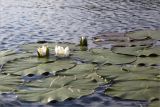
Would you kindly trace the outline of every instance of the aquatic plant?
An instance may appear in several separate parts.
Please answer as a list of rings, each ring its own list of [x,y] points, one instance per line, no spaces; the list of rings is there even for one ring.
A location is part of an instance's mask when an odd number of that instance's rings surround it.
[[[87,47],[88,45],[88,43],[87,38],[82,36],[80,39],[80,46],[84,46]]]
[[[88,48],[88,43],[87,38],[82,36],[80,39],[80,44],[79,44],[81,52],[82,51],[86,51]]]
[[[55,48],[55,55],[61,57],[68,57],[70,53],[70,50],[68,46],[64,48],[65,47],[59,46],[56,45]]]
[[[48,47],[43,45],[43,46],[38,48],[37,51],[38,57],[48,57],[49,55],[49,48]]]
[[[136,36],[133,37],[128,34],[117,40],[115,37],[111,37],[109,42],[113,42],[117,43],[111,49],[103,48],[93,48],[86,51],[81,51],[80,46],[75,44],[67,43],[58,43],[59,47],[54,43],[45,43],[42,45],[48,45],[48,47],[51,51],[55,51],[55,54],[51,54],[47,57],[37,58],[34,53],[35,53],[35,50],[42,44],[36,43],[25,44],[19,47],[21,51],[17,52],[11,51],[0,51],[0,68],[1,72],[0,77],[1,82],[0,85],[0,93],[8,92],[12,92],[16,94],[20,100],[29,101],[40,102],[47,103],[54,100],[59,101],[63,101],[72,98],[76,98],[93,93],[95,88],[102,84],[111,83],[111,86],[106,88],[105,94],[114,97],[123,99],[138,100],[145,100],[151,103],[148,105],[151,107],[157,107],[160,101],[160,93],[158,93],[159,88],[160,76],[160,67],[159,69],[160,61],[160,48],[159,46],[152,43],[158,40],[158,36],[152,36],[156,33],[151,33],[150,36],[152,37],[146,39],[143,35],[141,39]],[[124,38],[130,38],[127,44],[135,44],[133,45],[124,45],[121,48],[122,45],[118,45],[120,41],[123,42]],[[56,58],[60,55],[65,56],[62,58]],[[63,48],[66,46],[71,48]],[[71,57],[64,58],[69,55]],[[140,41],[145,41],[141,44]],[[104,36],[103,39],[107,39]]]

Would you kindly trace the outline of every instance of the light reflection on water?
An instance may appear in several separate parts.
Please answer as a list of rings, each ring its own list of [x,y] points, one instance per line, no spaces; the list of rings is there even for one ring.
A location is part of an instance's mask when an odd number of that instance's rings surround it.
[[[160,28],[160,3],[156,0],[151,1],[147,0],[139,1],[141,0],[80,0],[23,0],[1,0],[0,5],[0,49],[13,48],[20,44],[30,42],[34,42],[38,40],[59,41],[63,41],[76,42],[82,35],[86,36],[91,37],[101,32],[112,31],[124,32],[139,29],[145,29],[149,28],[152,29],[156,29]]]

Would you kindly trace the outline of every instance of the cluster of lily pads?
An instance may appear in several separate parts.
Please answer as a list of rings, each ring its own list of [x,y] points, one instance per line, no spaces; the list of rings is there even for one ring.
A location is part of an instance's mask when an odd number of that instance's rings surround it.
[[[160,87],[160,45],[158,45],[160,38],[160,31],[150,31],[139,31],[128,33],[122,36],[104,35],[98,36],[94,38],[94,42],[99,45],[101,44],[105,45],[109,44],[113,44],[113,48],[95,48],[89,49],[82,47],[82,43],[86,48],[87,44],[87,40],[85,38],[81,38],[80,45],[69,43],[35,43],[25,44],[20,47],[20,52],[6,51],[0,51],[0,63],[1,67],[0,82],[0,93],[8,92],[12,92],[18,95],[18,99],[25,101],[40,102],[47,103],[54,100],[59,101],[63,101],[67,99],[74,98],[78,98],[82,96],[91,94],[99,85],[108,83],[112,83],[111,87],[106,88],[105,94],[110,96],[124,99],[139,100],[146,100],[150,102],[149,107],[157,107],[160,103],[160,95],[159,91]],[[42,44],[43,48],[39,48]],[[61,48],[67,46],[69,48]]]

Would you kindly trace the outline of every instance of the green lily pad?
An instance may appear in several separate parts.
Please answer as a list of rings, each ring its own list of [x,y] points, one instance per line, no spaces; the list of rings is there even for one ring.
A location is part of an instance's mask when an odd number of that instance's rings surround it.
[[[160,65],[160,56],[156,57],[143,57],[145,58],[141,57],[138,57],[135,63],[137,66],[153,66]]]
[[[111,79],[116,82],[111,86],[112,87],[106,89],[106,94],[113,97],[118,97],[124,99],[141,100],[146,100],[150,101],[153,97],[154,98],[160,99],[160,94],[157,93],[157,92],[160,88],[160,83],[159,85],[160,79],[156,76],[160,74],[160,70],[155,68],[149,67],[135,67],[137,66],[122,67],[120,70],[120,67],[116,66],[117,67],[111,66],[105,66],[101,68],[97,72],[98,74],[103,76],[106,78]]]
[[[114,81],[113,85],[111,87],[107,88],[105,93],[110,96],[114,97],[118,97],[123,99],[142,100],[150,100],[154,97],[159,99],[160,94],[157,94],[157,90],[159,90],[160,86],[159,81],[160,83],[160,79],[157,77],[160,73],[160,71],[158,68],[148,67],[141,67],[133,65],[127,66],[123,66],[107,65],[103,65],[97,70],[97,74],[101,77],[105,79],[108,79]]]
[[[141,100],[145,100],[152,101],[153,98],[158,99],[160,95],[156,92],[160,87],[159,80],[160,82],[160,71],[158,67],[153,65],[160,65],[159,61],[160,59],[160,51],[159,47],[149,47],[148,42],[145,46],[137,45],[134,47],[124,47],[126,48],[118,47],[114,47],[112,50],[108,49],[99,48],[95,48],[85,51],[80,51],[80,47],[74,44],[64,43],[58,43],[56,44],[64,47],[69,45],[71,52],[70,56],[66,58],[60,58],[54,56],[54,48],[56,43],[47,43],[49,48],[51,48],[50,55],[48,58],[38,58],[37,56],[33,56],[34,51],[43,44],[35,43],[30,44],[21,46],[21,51],[25,51],[27,53],[19,53],[7,51],[0,52],[0,59],[1,69],[0,80],[2,80],[0,84],[0,92],[14,92],[18,95],[20,100],[40,102],[47,103],[53,100],[59,101],[63,101],[70,98],[78,98],[85,95],[91,94],[100,84],[107,83],[110,81],[115,81],[110,88],[106,89],[106,94],[112,96],[119,97],[125,99]],[[49,73],[56,74],[44,78],[33,80],[29,82],[21,80],[22,76],[31,74],[40,75],[45,73]],[[136,39],[129,37],[134,41],[128,41],[129,44],[135,43],[145,39],[146,43],[146,36]],[[113,41],[117,38],[112,38],[108,41]],[[119,41],[123,42],[122,38],[119,38]],[[157,36],[152,36],[152,40]],[[154,101],[151,105],[155,104]],[[5,74],[10,74],[9,76]],[[12,75],[19,75],[15,76]]]
[[[79,60],[83,62],[88,62],[99,63],[103,63],[107,60],[102,56],[100,55],[96,55],[88,51],[77,51],[73,53],[72,57],[77,60]]]
[[[57,60],[57,62],[55,58],[47,59],[49,58],[41,58],[33,57],[29,57],[27,58],[22,58],[15,60],[9,62],[5,64],[2,68],[2,72],[11,74],[22,75],[35,74],[37,75],[42,74],[46,72],[52,73],[56,73],[58,71],[67,69],[71,68],[75,66],[75,62],[72,60]]]
[[[73,75],[71,76],[78,75],[83,75],[87,74],[87,75],[93,72],[95,68],[95,65],[91,64],[77,64],[74,68],[70,69],[65,72],[61,72],[57,74],[62,75]]]
[[[113,48],[112,49],[112,50],[114,53],[127,55],[131,55],[138,56],[140,54],[140,50],[143,50],[147,47],[115,47]]]
[[[86,95],[91,94],[94,90],[99,84],[98,82],[96,83],[90,79],[82,78],[76,78],[73,76],[59,76],[57,77],[47,78],[43,80],[39,81],[35,81],[30,83],[28,83],[25,85],[31,87],[31,89],[29,90],[21,90],[18,92],[16,93],[18,94],[20,99],[27,101],[39,101],[45,103],[47,103],[53,100],[59,101],[63,101],[70,98],[77,98]],[[35,87],[39,89],[37,89],[35,91]],[[36,91],[39,90],[41,91]],[[33,86],[33,90],[32,88]]]
[[[149,65],[149,67],[143,66],[129,65],[130,66],[123,66],[122,69],[123,71],[130,72],[138,73],[139,75],[139,73],[144,74],[158,75],[160,74],[160,69],[154,67],[150,67]]]
[[[1,80],[0,85],[0,93],[7,92],[13,92],[18,89],[17,86],[18,85],[23,81],[19,78],[21,77],[17,77],[8,75],[2,75],[1,73],[0,78],[0,82]]]
[[[149,38],[147,37],[151,37],[149,36],[147,31],[132,31],[134,32],[129,32],[128,31],[127,36],[133,39],[143,40]]]
[[[105,62],[105,63],[116,64],[124,64],[131,63],[135,61],[136,61],[136,57],[133,56],[123,55],[118,54],[114,53],[108,49],[92,49],[92,52],[95,54],[101,56],[99,55],[103,56],[106,61]]]
[[[130,32],[126,35],[129,37],[135,39],[144,39],[151,38],[156,40],[160,40],[160,30],[141,30],[143,31],[138,31]]]
[[[0,65],[2,65],[9,61],[14,60],[18,58],[23,58],[27,57],[32,56],[32,54],[26,53],[16,53],[12,51],[0,51]]]
[[[142,38],[144,37],[141,37],[138,39],[131,38],[127,36],[125,36],[130,34],[131,35],[133,34],[130,32],[125,35],[124,33],[123,34],[121,33],[110,33],[102,34],[99,36],[94,37],[93,40],[94,40],[93,42],[98,45],[101,45],[103,48],[105,45],[109,45],[109,44],[115,47],[124,47],[129,46],[127,47],[133,46],[131,47],[136,46],[150,46],[155,42],[151,39],[146,39],[146,37]]]
[[[160,71],[160,69],[149,67],[137,67],[133,66],[127,67],[122,67],[113,65],[107,66],[109,65],[104,65],[106,66],[102,66],[97,70],[97,74],[102,77],[108,79],[110,79],[116,81],[123,81],[138,80],[158,80],[160,79],[156,76],[160,74],[159,69]]]
[[[7,51],[0,51],[0,57],[2,57],[10,55],[15,54],[15,52],[10,50],[5,50]]]
[[[112,87],[111,87],[106,90],[106,94],[114,97],[119,97],[125,99],[141,100],[148,100],[148,101],[152,99],[154,96],[154,98],[158,98],[159,100],[160,96],[160,93],[156,93],[158,92],[156,91],[160,89],[160,86],[159,81],[147,81],[143,80],[145,81],[129,81],[117,82],[117,83],[112,85]],[[135,85],[136,84],[138,85]]]
[[[140,47],[116,47],[112,48],[112,51],[115,53],[127,55],[129,55],[142,56],[147,57],[155,57],[153,56],[157,57],[155,56],[160,56],[160,48],[158,47],[150,47],[142,46]]]
[[[151,35],[151,39],[152,38],[156,40],[160,40],[160,30],[151,30],[153,31],[149,31],[149,35]]]
[[[143,55],[147,56],[152,57],[160,56],[160,47],[149,47],[151,48],[147,48],[141,51],[139,55]]]
[[[150,103],[149,106],[150,107],[158,107],[160,104],[160,99],[159,101],[155,101]]]

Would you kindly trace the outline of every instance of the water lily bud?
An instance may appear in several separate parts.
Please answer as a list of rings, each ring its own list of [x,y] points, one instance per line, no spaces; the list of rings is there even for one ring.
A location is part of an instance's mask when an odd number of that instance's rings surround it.
[[[65,47],[57,46],[56,44],[55,49],[55,55],[61,57],[68,57],[70,53],[70,51],[69,47],[63,48]]]
[[[48,57],[49,55],[49,48],[46,46],[41,46],[43,47],[39,47],[37,50],[38,57]]]
[[[86,46],[87,47],[88,46],[88,42],[86,37],[81,37],[80,42],[80,46]]]

